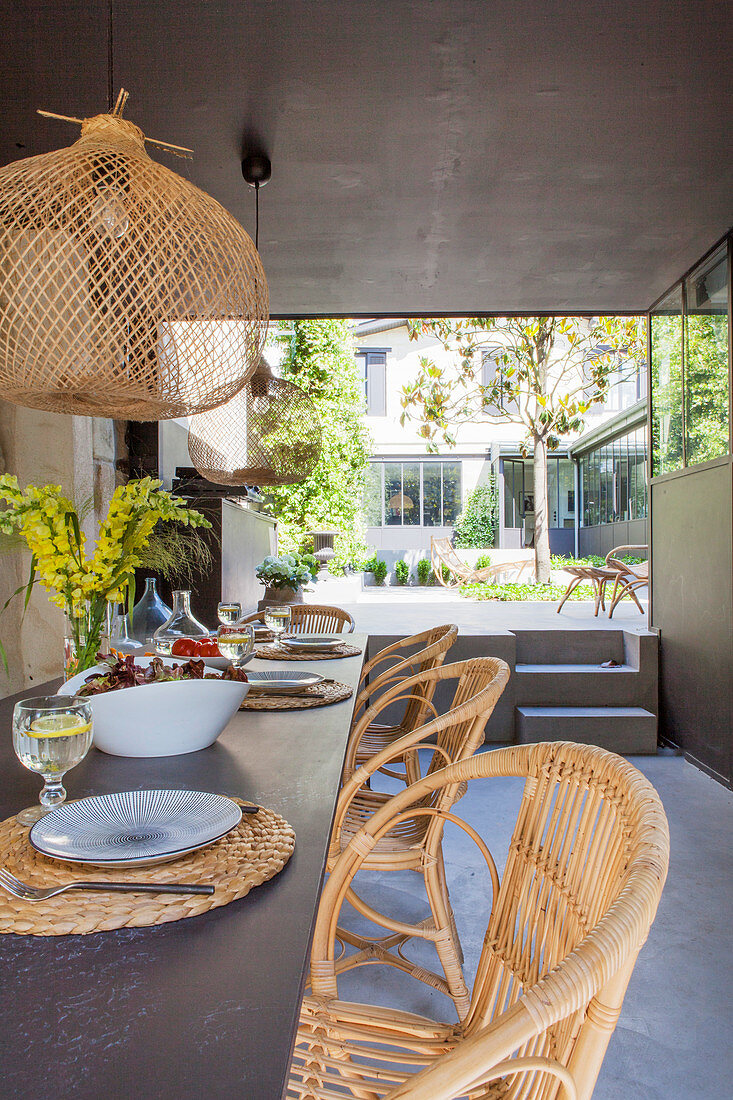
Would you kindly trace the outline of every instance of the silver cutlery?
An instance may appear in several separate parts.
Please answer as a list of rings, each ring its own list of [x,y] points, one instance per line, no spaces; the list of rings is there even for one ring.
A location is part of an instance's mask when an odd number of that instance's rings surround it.
[[[215,889],[213,885],[206,885],[179,883],[117,882],[87,881],[78,881],[50,888],[40,888],[22,882],[4,868],[0,868],[0,885],[9,893],[20,899],[30,902],[42,901],[70,890],[78,889],[105,892],[128,892],[139,893],[212,895]]]

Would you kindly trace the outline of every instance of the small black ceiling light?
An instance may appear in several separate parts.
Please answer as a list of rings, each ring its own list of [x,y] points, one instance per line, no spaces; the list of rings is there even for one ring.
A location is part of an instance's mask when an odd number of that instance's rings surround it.
[[[245,156],[241,162],[242,174],[246,182],[255,189],[256,203],[255,246],[258,250],[259,224],[259,189],[271,179],[271,161],[264,153],[255,152]]]

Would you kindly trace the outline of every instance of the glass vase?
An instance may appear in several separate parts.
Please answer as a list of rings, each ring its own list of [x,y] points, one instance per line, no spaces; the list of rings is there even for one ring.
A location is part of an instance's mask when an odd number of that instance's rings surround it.
[[[107,654],[109,648],[107,629],[107,602],[104,598],[88,601],[80,607],[68,608],[65,613],[64,636],[64,675],[67,680],[98,663],[96,658],[99,653]]]
[[[155,631],[169,620],[173,610],[162,600],[157,590],[157,582],[155,578],[146,578],[145,589],[140,599],[133,607],[131,633],[132,637],[144,645],[152,646]]]
[[[190,606],[190,591],[186,590],[173,591],[173,610],[171,615],[165,623],[155,631],[153,640],[156,650],[162,654],[170,654],[172,645],[177,639],[185,637],[201,637],[209,635],[209,630],[193,616]]]

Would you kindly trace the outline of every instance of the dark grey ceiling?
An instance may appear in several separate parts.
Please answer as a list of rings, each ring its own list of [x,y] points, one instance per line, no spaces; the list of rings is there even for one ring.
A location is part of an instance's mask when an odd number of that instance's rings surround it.
[[[548,0],[170,0],[114,0],[114,80],[132,93],[126,114],[150,135],[195,148],[193,164],[153,154],[215,196],[253,233],[254,194],[241,179],[240,162],[246,135],[257,135],[273,160],[273,179],[261,193],[260,245],[275,314],[412,314],[440,312],[635,311],[646,307],[733,223],[732,96],[730,74],[733,5],[727,0],[579,0],[573,3]],[[107,6],[104,0],[2,0],[0,162],[71,143],[74,128],[37,118],[35,107],[88,116],[107,107]]]

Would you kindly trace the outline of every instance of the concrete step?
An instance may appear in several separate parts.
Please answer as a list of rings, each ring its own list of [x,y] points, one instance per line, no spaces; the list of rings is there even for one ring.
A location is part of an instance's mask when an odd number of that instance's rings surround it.
[[[600,663],[612,659],[623,662],[625,658],[624,629],[591,629],[559,629],[513,630],[516,640],[516,662],[524,663],[558,664],[580,662]]]
[[[566,740],[586,744],[593,744],[624,755],[655,754],[657,747],[657,720],[654,714],[640,707],[595,706],[516,706],[516,738],[519,743]]]
[[[597,664],[519,664],[515,666],[514,686],[516,705],[613,706],[629,706],[647,701],[640,696],[640,677],[637,669],[628,664],[606,669]]]

